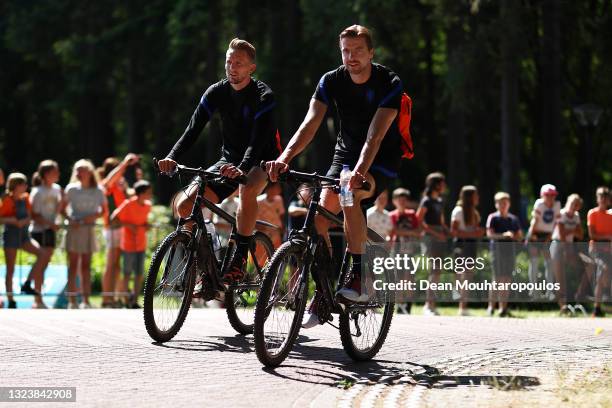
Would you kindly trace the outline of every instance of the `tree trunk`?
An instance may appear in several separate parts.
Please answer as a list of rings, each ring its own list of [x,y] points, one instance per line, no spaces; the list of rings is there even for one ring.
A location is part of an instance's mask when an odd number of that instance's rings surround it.
[[[501,23],[501,106],[502,172],[502,188],[511,194],[513,202],[520,205],[521,201],[520,192],[520,155],[521,139],[519,131],[519,100],[518,96],[519,80],[519,54],[518,45],[519,37],[517,28],[520,23],[517,10],[518,4],[513,0],[502,0],[500,5]]]
[[[565,190],[565,179],[559,158],[561,154],[561,105],[560,38],[560,8],[562,3],[555,0],[545,0],[542,6],[542,25],[543,33],[541,39],[541,60],[540,64],[541,70],[540,74],[541,116],[540,120],[541,138],[541,150],[542,156],[539,161],[540,166],[539,173],[542,178],[541,183],[555,183],[560,190]]]

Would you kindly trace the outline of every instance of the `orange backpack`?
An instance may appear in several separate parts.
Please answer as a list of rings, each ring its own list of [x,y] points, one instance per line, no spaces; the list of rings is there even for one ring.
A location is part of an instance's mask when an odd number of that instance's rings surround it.
[[[403,153],[402,158],[412,159],[414,156],[413,144],[410,132],[412,101],[410,97],[406,93],[402,93],[401,99],[400,110],[398,117],[398,126],[402,141],[401,146]]]

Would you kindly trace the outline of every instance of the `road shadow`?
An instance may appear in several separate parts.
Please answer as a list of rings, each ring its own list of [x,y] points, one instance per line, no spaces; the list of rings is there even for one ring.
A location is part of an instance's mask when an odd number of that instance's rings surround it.
[[[538,377],[522,376],[490,375],[446,375],[439,368],[416,362],[378,359],[362,362],[353,361],[341,348],[310,344],[318,340],[304,335],[299,335],[294,347],[285,363],[275,368],[262,367],[262,371],[270,375],[292,381],[348,388],[356,383],[375,385],[383,383],[389,385],[404,384],[441,389],[462,386],[494,388],[500,390],[527,390],[540,384]],[[234,335],[236,336],[207,336],[202,339],[178,339],[163,343],[151,343],[159,347],[195,352],[225,352],[245,354],[254,354],[253,336]]]

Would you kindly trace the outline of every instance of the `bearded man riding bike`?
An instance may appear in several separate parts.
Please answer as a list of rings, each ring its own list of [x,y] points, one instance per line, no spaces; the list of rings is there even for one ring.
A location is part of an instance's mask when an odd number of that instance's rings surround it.
[[[339,123],[339,132],[332,162],[326,176],[338,178],[344,164],[353,169],[349,184],[354,191],[354,206],[344,207],[344,229],[352,262],[350,283],[338,290],[337,295],[351,302],[366,302],[370,295],[362,292],[361,283],[362,261],[366,271],[368,262],[365,255],[366,221],[361,206],[372,200],[386,188],[390,180],[397,177],[402,155],[402,136],[396,123],[402,100],[402,82],[396,74],[385,66],[372,62],[374,51],[371,34],[367,28],[354,24],[342,31],[339,36],[339,42],[343,65],[323,75],[310,102],[308,111],[301,125],[291,139],[286,149],[276,160],[265,163],[271,181],[276,181],[279,174],[288,170],[290,161],[303,151],[312,140],[328,109],[335,106]],[[335,214],[339,213],[341,208],[338,194],[328,189],[323,192],[321,202],[323,207]],[[320,323],[316,315],[317,293],[303,322],[303,327],[312,327]],[[330,226],[328,219],[318,216],[316,220],[316,227],[331,249],[328,231]],[[368,191],[357,189],[366,179],[372,186]]]

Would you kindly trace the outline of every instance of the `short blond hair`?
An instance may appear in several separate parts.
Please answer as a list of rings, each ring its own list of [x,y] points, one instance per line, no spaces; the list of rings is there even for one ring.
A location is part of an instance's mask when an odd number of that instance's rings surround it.
[[[510,194],[509,194],[506,192],[500,191],[495,194],[494,199],[495,202],[498,202],[504,199],[506,199],[510,201]]]
[[[229,44],[228,49],[233,50],[241,50],[245,52],[253,63],[256,59],[256,48],[250,43],[248,41],[237,38],[233,38]]]

